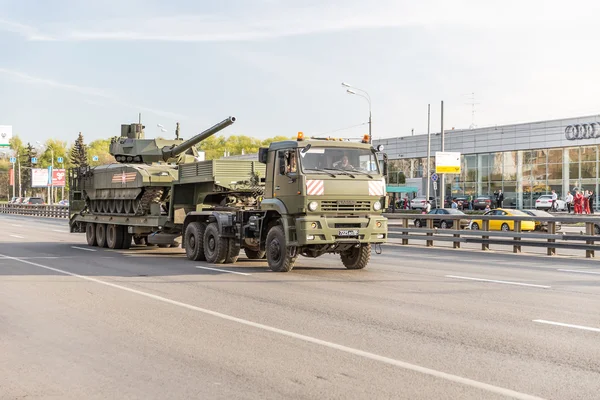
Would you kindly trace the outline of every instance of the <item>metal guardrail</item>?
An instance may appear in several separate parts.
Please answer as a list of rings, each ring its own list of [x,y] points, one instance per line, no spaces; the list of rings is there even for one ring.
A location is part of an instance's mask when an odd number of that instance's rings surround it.
[[[600,217],[582,216],[562,216],[544,217],[522,216],[456,215],[402,214],[396,214],[392,216],[386,215],[390,221],[401,220],[402,224],[389,226],[389,237],[402,240],[401,245],[408,245],[410,240],[426,240],[426,247],[432,247],[435,241],[453,242],[453,248],[460,248],[461,243],[474,243],[481,244],[481,250],[489,250],[491,245],[513,246],[513,253],[520,253],[523,247],[547,247],[547,255],[556,255],[556,249],[573,249],[585,251],[586,258],[591,258],[595,256],[595,251],[600,249],[600,245],[594,243],[600,240]],[[480,230],[460,229],[443,229],[434,227],[434,220],[456,221],[461,220],[477,220],[482,222]],[[580,223],[585,223],[585,234],[556,233],[556,222],[563,224]],[[538,231],[526,232],[521,232],[521,225],[522,221],[539,221],[548,223],[548,233],[539,233]],[[514,221],[514,231],[490,231],[488,222],[492,220]],[[423,228],[410,227],[410,223],[417,219],[425,220],[427,225]]]
[[[0,204],[0,214],[12,214],[52,218],[69,218],[69,206],[57,205],[46,205],[24,204]]]

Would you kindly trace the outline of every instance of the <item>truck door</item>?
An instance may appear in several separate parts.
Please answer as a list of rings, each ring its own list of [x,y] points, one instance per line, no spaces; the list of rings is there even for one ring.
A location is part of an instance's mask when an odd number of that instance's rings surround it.
[[[273,197],[278,198],[283,202],[290,213],[297,213],[304,207],[301,195],[299,197],[301,180],[299,174],[297,159],[298,155],[296,149],[290,149],[288,150],[278,150],[276,157],[276,165],[274,173],[273,186]]]

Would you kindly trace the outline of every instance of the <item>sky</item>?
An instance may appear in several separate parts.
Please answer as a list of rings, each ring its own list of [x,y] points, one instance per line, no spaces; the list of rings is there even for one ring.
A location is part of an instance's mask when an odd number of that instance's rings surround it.
[[[343,0],[212,0],[104,0],[98,3],[75,0],[0,0],[0,125],[13,125],[13,132],[31,143],[52,138],[73,142],[80,131],[88,141],[120,135],[120,125],[137,122],[139,112],[148,137],[172,137],[178,121],[185,139],[232,115],[238,120],[221,134],[241,134],[262,138],[297,133],[352,138],[368,133],[369,103],[364,97],[347,93],[342,81],[367,92],[371,100],[373,140],[427,132],[427,106],[431,103],[431,132],[440,131],[440,101],[444,101],[444,129],[458,129],[600,114],[600,53],[597,49],[599,1],[507,0],[500,2],[467,1]]]

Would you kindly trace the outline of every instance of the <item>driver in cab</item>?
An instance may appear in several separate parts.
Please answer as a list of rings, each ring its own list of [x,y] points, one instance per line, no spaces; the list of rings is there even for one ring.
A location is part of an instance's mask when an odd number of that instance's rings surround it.
[[[341,160],[334,164],[334,167],[340,169],[351,170],[355,168],[350,164],[347,156],[345,155],[344,155]]]

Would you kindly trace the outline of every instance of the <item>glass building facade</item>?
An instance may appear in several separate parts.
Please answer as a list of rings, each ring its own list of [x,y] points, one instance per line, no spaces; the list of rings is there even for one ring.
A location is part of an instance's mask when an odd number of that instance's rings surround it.
[[[514,208],[534,208],[537,197],[555,190],[560,199],[564,200],[567,192],[576,189],[593,191],[595,195],[594,208],[598,209],[600,146],[600,115],[506,126],[447,132],[445,151],[461,152],[461,174],[445,174],[446,195],[465,196],[491,195],[500,188],[504,194],[504,206]],[[389,183],[393,185],[401,181],[397,175],[404,174],[407,186],[415,186],[415,182],[426,181],[427,145],[427,135],[375,140],[374,145],[383,144],[389,160]],[[435,152],[440,150],[440,135],[431,134],[432,143],[430,172],[435,172]],[[417,195],[424,195],[423,182]]]

